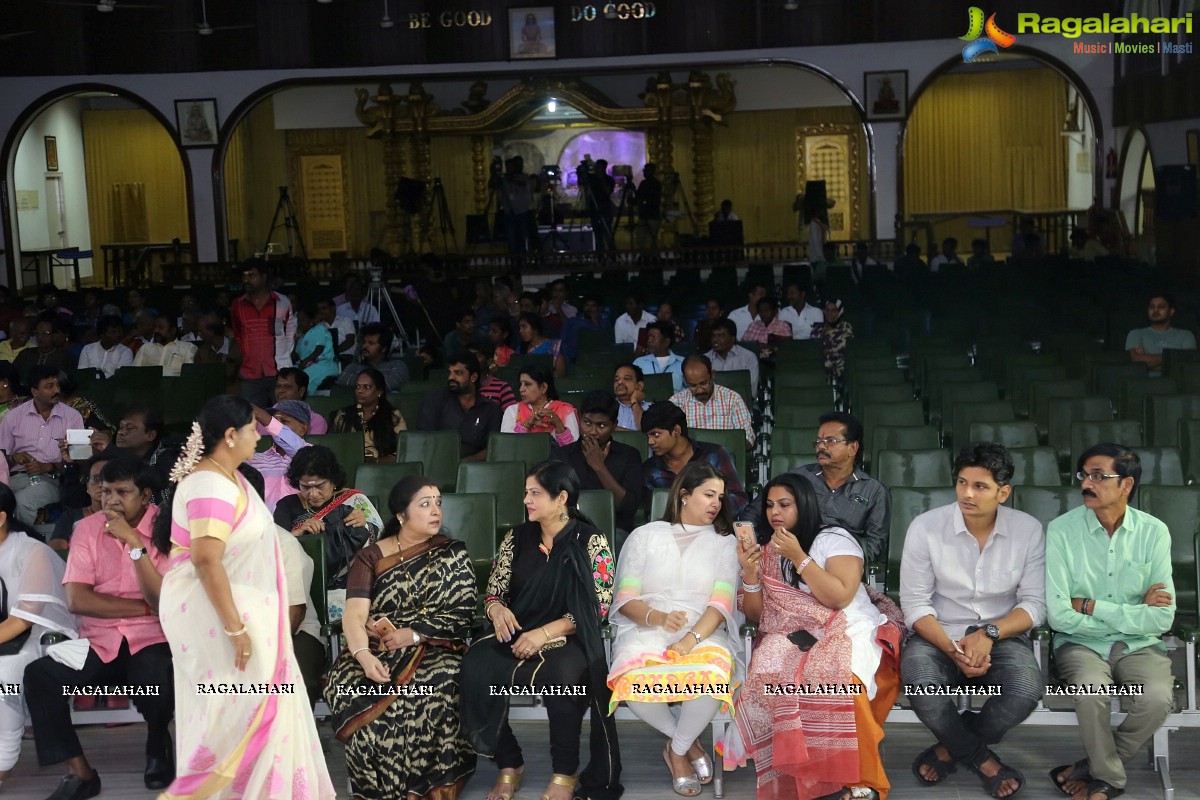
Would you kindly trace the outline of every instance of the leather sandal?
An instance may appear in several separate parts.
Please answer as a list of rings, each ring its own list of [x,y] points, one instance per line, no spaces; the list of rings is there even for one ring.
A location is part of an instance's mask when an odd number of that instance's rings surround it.
[[[1107,800],[1111,800],[1125,793],[1125,789],[1113,786],[1102,780],[1093,780],[1088,783],[1086,794],[1087,800],[1091,800],[1092,795],[1096,794],[1100,794]]]
[[[701,792],[701,785],[700,781],[694,773],[692,775],[676,778],[674,774],[672,763],[670,759],[669,752],[670,745],[664,748],[663,755],[664,761],[668,767],[669,774],[672,776],[672,787],[674,792],[679,795],[685,797],[693,797],[698,796]]]
[[[989,750],[985,750],[985,755],[977,764],[964,761],[965,765],[981,779],[985,791],[994,798],[1001,800],[1014,797],[1020,792],[1024,785],[1025,779],[1022,773],[1004,764],[995,753]],[[999,768],[995,775],[989,776],[982,772],[981,765],[989,760],[995,760]],[[1007,780],[1014,780],[1018,784],[1015,790],[1007,795],[999,795],[1003,783]]]
[[[553,774],[550,781],[551,785],[563,786],[573,790],[578,782],[578,776],[563,775],[557,774]],[[552,800],[549,795],[543,794],[540,800]]]
[[[1050,771],[1049,776],[1056,789],[1065,796],[1071,797],[1074,795],[1064,788],[1067,783],[1082,781],[1083,782],[1091,782],[1090,768],[1088,759],[1084,758],[1073,763],[1059,766]],[[1068,773],[1060,779],[1060,777],[1064,772]]]
[[[714,769],[712,760],[707,753],[703,753],[700,757],[690,761],[690,762],[701,785],[707,785],[711,783],[714,776]]]
[[[956,772],[957,768],[954,760],[944,761],[938,758],[936,754],[937,743],[919,754],[912,764],[912,771],[915,777],[924,785],[931,786],[941,783],[949,774]],[[921,766],[930,766],[935,770],[937,775],[936,779],[927,779],[922,775],[920,770]]]
[[[523,779],[524,771],[514,774],[509,774],[501,773],[497,779],[497,783],[504,785],[505,788],[511,787],[511,790],[506,792],[502,791],[496,795],[504,800],[511,800],[519,790]]]

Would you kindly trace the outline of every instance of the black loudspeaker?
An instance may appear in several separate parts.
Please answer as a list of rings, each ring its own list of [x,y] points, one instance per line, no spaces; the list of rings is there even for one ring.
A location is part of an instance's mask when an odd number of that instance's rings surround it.
[[[1170,165],[1161,167],[1156,171],[1155,216],[1157,220],[1171,221],[1188,220],[1195,218],[1197,211],[1197,182],[1196,167],[1192,165]]]
[[[804,194],[804,210],[806,218],[816,217],[828,223],[828,214],[826,184],[823,180],[806,182]]]
[[[486,243],[492,241],[492,237],[488,222],[488,215],[484,214],[468,214],[466,218],[466,241],[469,243]]]
[[[419,212],[422,204],[425,187],[424,182],[402,176],[396,189],[395,196],[402,210],[409,214],[415,214]]]

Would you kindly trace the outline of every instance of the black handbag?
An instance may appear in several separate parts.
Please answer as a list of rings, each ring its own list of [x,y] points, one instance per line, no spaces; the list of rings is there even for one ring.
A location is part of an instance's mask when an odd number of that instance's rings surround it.
[[[14,655],[20,652],[32,633],[32,627],[12,639],[0,644],[0,656],[9,655]],[[8,594],[5,582],[0,578],[0,622],[6,621],[8,617]]]

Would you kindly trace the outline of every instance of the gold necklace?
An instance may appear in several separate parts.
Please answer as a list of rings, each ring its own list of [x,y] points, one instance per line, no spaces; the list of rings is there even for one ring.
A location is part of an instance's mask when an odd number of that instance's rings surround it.
[[[219,471],[236,485],[239,483],[234,473],[226,469],[210,456],[206,459],[219,470]]]

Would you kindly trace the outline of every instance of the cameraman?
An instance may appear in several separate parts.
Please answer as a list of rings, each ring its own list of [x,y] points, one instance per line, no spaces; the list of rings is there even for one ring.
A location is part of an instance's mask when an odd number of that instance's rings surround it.
[[[533,182],[524,173],[523,157],[517,155],[505,161],[506,172],[502,180],[501,207],[504,213],[504,224],[506,239],[510,253],[527,253],[534,223],[532,209]]]
[[[644,179],[636,189],[635,198],[637,208],[638,220],[634,235],[636,248],[643,250],[657,247],[657,238],[661,222],[663,185],[656,177],[656,165],[648,162],[643,169]]]
[[[608,250],[615,250],[615,239],[613,235],[614,208],[612,197],[615,187],[615,180],[607,173],[608,163],[605,159],[597,159],[588,179],[587,207],[591,218],[595,239],[597,252]]]

